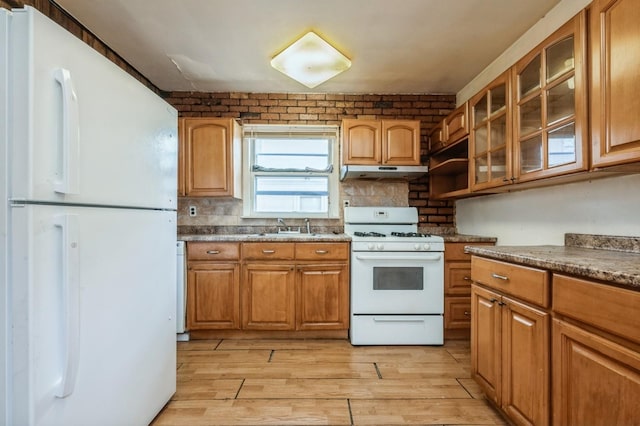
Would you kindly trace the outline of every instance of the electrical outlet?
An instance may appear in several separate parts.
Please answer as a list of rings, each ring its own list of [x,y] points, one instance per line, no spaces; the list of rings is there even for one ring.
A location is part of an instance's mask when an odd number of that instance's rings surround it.
[[[196,206],[189,206],[189,216],[193,217],[197,216],[197,211]]]
[[[343,207],[349,207],[350,205],[350,200],[343,200]]]

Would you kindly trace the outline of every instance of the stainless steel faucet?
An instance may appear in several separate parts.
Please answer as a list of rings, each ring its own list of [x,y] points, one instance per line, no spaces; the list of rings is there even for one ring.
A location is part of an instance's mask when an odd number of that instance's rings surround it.
[[[285,219],[279,218],[277,219],[277,223],[282,225],[284,230],[289,231],[290,231],[291,228],[288,226],[286,224],[284,220]]]
[[[310,234],[310,220],[307,218],[305,218],[304,221],[306,225],[307,234]]]

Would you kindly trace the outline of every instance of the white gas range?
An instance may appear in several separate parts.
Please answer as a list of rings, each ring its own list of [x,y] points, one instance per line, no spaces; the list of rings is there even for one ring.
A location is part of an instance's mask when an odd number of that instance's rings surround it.
[[[350,340],[353,345],[381,345],[385,344],[410,345],[426,344],[437,345],[443,344],[444,276],[444,241],[442,237],[417,233],[418,216],[417,209],[412,207],[345,207],[345,233],[352,237],[351,252],[351,313]]]

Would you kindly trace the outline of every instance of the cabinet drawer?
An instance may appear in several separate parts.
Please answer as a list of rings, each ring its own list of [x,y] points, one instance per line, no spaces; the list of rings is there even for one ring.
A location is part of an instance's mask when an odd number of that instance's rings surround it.
[[[479,243],[467,242],[449,242],[445,244],[445,261],[455,260],[471,262],[471,254],[465,252],[464,250],[465,246],[487,246],[485,245],[493,246],[495,243],[489,243],[483,242]]]
[[[553,274],[553,310],[559,313],[636,342],[640,344],[640,317],[637,310],[640,305],[640,292],[633,291],[568,276]]]
[[[543,307],[549,307],[549,275],[547,271],[529,267],[473,256],[472,261],[471,277],[473,281],[498,290],[506,294],[534,303]]]
[[[243,243],[242,250],[243,258],[253,260],[294,260],[294,249],[295,243],[288,243],[258,242],[256,243]]]
[[[296,243],[295,248],[295,258],[298,260],[336,260],[347,261],[349,258],[349,243]]]
[[[471,321],[471,297],[445,297],[444,316],[444,329],[470,329]]]
[[[187,259],[190,261],[196,261],[204,260],[208,261],[225,260],[235,260],[239,259],[240,248],[239,247],[239,243],[223,242],[187,242]]]
[[[470,262],[462,262],[458,261],[456,262],[449,262],[445,263],[445,294],[469,295],[471,291],[471,269]]]

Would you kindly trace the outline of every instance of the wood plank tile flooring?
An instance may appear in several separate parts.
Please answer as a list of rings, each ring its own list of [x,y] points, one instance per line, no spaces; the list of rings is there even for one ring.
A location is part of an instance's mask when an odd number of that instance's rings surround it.
[[[451,341],[442,346],[351,346],[347,340],[225,340],[178,342],[177,393],[154,421],[152,426],[245,425],[501,425],[507,424],[483,397],[478,387],[469,375],[469,343],[465,341]]]

